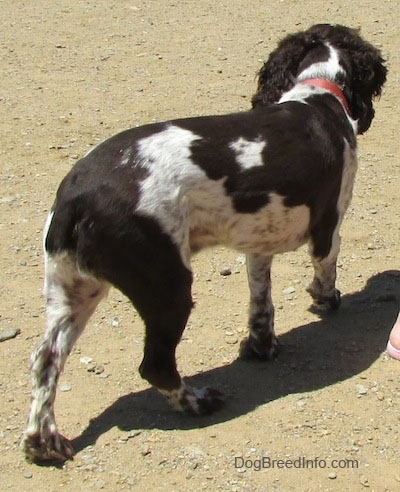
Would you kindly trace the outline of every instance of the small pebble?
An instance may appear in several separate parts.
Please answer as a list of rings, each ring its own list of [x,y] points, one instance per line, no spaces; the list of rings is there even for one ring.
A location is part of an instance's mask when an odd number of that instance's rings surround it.
[[[360,384],[358,384],[357,386],[356,384],[357,393],[360,395],[366,395],[368,392],[367,388],[364,386]]]
[[[94,371],[96,375],[100,375],[100,374],[104,373],[104,366],[100,365],[96,365]]]
[[[329,472],[328,478],[331,479],[335,479],[337,478],[337,474],[335,472],[331,472],[330,474]]]
[[[237,337],[233,337],[231,336],[226,338],[226,343],[229,344],[234,345],[238,343],[238,339]]]
[[[59,391],[64,392],[68,392],[72,390],[72,386],[68,384],[63,384],[59,386]]]
[[[93,359],[89,357],[85,356],[86,357],[81,357],[80,360],[81,363],[87,365],[93,361]]]
[[[118,327],[119,325],[119,319],[116,317],[114,317],[110,319],[109,318],[108,323],[113,327]]]
[[[0,342],[8,340],[16,337],[17,335],[21,333],[21,330],[17,328],[12,328],[14,329],[6,329],[0,330]]]
[[[232,274],[232,270],[228,267],[226,267],[220,270],[220,275],[223,276],[228,276]]]
[[[33,475],[32,472],[28,471],[27,471],[25,472],[24,472],[23,476],[25,477],[23,478],[30,479],[34,476]]]
[[[240,255],[236,258],[236,262],[241,265],[245,265],[246,261],[245,255]]]
[[[100,364],[90,364],[89,366],[88,364],[87,370],[88,372],[92,372],[98,375],[102,374],[104,371],[104,366]]]
[[[285,294],[291,294],[295,292],[295,288],[291,286],[290,286],[286,288],[281,291]]]

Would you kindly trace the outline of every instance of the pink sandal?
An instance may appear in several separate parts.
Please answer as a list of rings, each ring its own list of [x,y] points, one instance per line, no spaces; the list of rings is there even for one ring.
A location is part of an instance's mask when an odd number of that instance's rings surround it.
[[[396,345],[398,345],[399,338],[400,332],[400,310],[398,316],[390,333],[389,338],[387,345],[387,351],[389,355],[395,359],[400,360],[400,349],[397,348],[391,343],[390,338],[393,337],[396,341]]]
[[[400,360],[400,350],[395,348],[391,343],[389,339],[387,346],[387,353],[392,357],[398,360]]]

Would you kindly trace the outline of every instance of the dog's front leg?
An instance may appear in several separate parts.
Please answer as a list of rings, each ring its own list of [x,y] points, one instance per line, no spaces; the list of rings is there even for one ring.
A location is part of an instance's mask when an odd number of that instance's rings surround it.
[[[256,254],[247,255],[246,261],[248,278],[250,293],[249,322],[249,336],[242,341],[240,348],[240,357],[245,358],[256,358],[264,360],[272,359],[276,355],[277,341],[274,330],[274,308],[271,295],[271,279],[270,272],[272,260],[272,256],[264,256]]]
[[[340,238],[338,230],[335,230],[332,237],[331,247],[328,254],[323,257],[314,253],[318,250],[318,244],[315,240],[310,242],[309,250],[314,270],[314,277],[312,282],[306,289],[313,299],[313,306],[318,309],[338,309],[341,301],[340,292],[335,286],[336,280],[336,270],[337,262],[340,246]]]

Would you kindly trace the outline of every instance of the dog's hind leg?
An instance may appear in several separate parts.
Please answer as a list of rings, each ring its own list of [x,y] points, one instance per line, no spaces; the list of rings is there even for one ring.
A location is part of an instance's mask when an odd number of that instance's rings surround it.
[[[194,415],[210,413],[220,408],[223,402],[221,393],[210,388],[194,388],[185,384],[177,370],[175,352],[185,327],[193,305],[191,295],[192,273],[175,258],[169,257],[162,269],[164,278],[171,281],[167,284],[161,281],[153,283],[152,275],[148,275],[148,282],[144,281],[140,286],[142,300],[144,294],[147,298],[146,303],[141,303],[136,295],[132,295],[132,300],[144,320],[146,331],[144,349],[144,356],[139,369],[140,375],[161,392],[175,409]],[[156,278],[162,273],[155,270]]]
[[[42,343],[33,353],[31,357],[31,374],[33,387],[31,404],[28,425],[23,437],[22,446],[28,459],[36,461],[54,460],[63,461],[72,457],[73,451],[69,441],[58,433],[54,413],[54,404],[57,383],[67,357],[76,341],[81,334],[89,318],[102,298],[106,295],[108,288],[106,284],[92,277],[80,273],[75,266],[75,260],[66,253],[53,256],[47,256],[45,264],[45,294],[47,306],[47,327]]]
[[[185,412],[193,415],[210,413],[219,409],[223,401],[221,393],[210,388],[194,388],[187,385],[181,378],[176,366],[175,352],[190,313],[192,305],[189,285],[184,281],[181,288],[175,292],[171,291],[163,293],[154,304],[154,313],[150,314],[142,313],[146,327],[146,331],[144,351],[144,356],[139,369],[141,376],[161,392],[176,410]]]
[[[246,261],[249,287],[250,291],[249,326],[250,334],[241,343],[239,355],[243,358],[271,359],[276,355],[277,343],[274,328],[274,308],[271,295],[271,278],[270,273],[272,260],[272,256],[265,256],[253,254],[247,256]]]
[[[175,241],[165,232],[155,220],[141,215],[125,215],[121,213],[119,222],[107,224],[107,228],[98,223],[84,229],[85,239],[80,250],[82,261],[93,271],[127,296],[145,323],[144,356],[139,369],[141,376],[162,393],[176,409],[195,414],[206,413],[218,409],[222,404],[221,393],[210,389],[197,389],[186,386],[177,370],[175,352],[193,305],[191,294],[192,275],[188,257],[183,261],[183,256]],[[98,252],[93,250],[92,244],[101,244],[103,248]],[[182,251],[188,251],[182,246]]]

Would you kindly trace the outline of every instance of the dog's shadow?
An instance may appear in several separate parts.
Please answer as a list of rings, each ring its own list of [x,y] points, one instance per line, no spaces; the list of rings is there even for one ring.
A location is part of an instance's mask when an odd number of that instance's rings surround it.
[[[236,360],[231,363],[185,379],[188,384],[199,387],[210,386],[223,390],[228,398],[222,410],[208,416],[192,417],[174,412],[156,390],[151,388],[121,397],[101,414],[90,421],[89,426],[71,442],[77,452],[96,442],[99,436],[115,426],[125,431],[136,429],[177,429],[188,430],[226,421],[247,413],[259,406],[289,394],[306,392],[322,388],[351,377],[367,369],[384,351],[388,335],[399,308],[400,300],[400,271],[386,271],[370,278],[362,291],[343,296],[341,308],[337,312],[322,314],[319,320],[293,329],[279,337],[282,349],[277,359],[270,362],[251,362]]]

